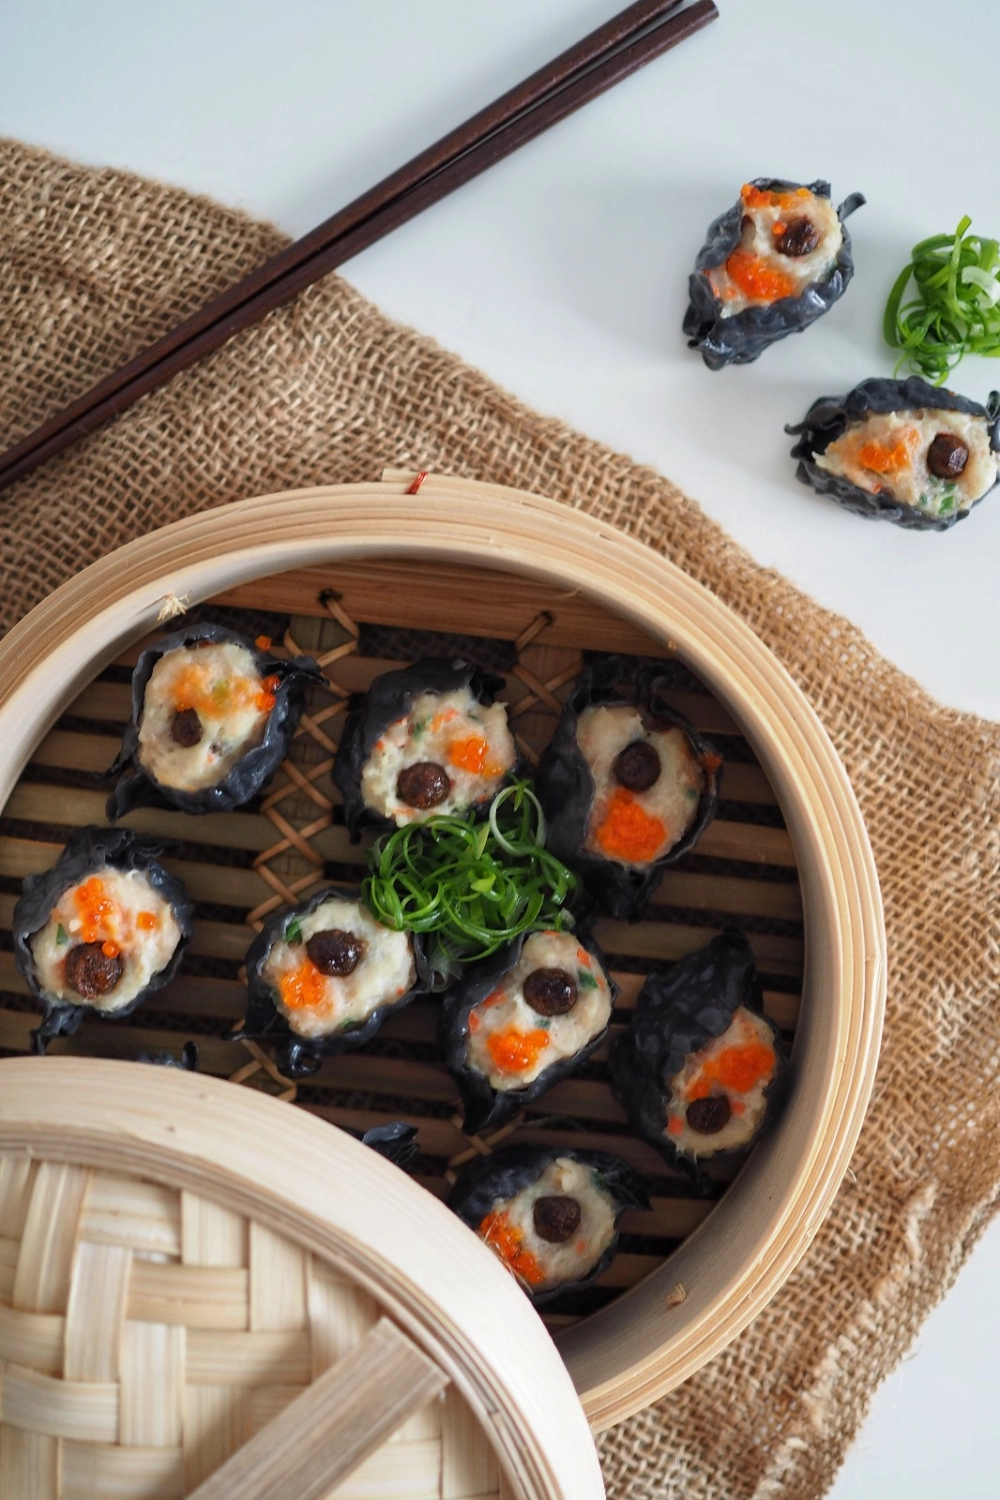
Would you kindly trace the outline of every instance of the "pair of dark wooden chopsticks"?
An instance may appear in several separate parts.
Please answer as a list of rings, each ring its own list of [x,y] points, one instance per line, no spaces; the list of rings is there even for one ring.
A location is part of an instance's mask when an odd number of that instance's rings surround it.
[[[230,288],[107,377],[0,456],[0,490],[105,422],[326,274],[512,152],[717,17],[714,0],[700,0],[674,15],[682,0],[639,0]]]

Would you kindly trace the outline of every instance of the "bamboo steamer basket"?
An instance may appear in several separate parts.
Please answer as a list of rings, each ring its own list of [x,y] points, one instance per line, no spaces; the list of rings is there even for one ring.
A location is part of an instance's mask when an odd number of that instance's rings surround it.
[[[380,659],[380,629],[401,626],[512,643],[511,710],[529,760],[548,736],[584,648],[657,656],[691,681],[676,694],[683,712],[727,747],[723,789],[737,811],[717,817],[684,865],[664,878],[651,921],[599,925],[604,950],[621,957],[623,1021],[647,969],[700,946],[727,917],[746,922],[765,980],[765,1008],[794,1039],[792,1093],[781,1119],[713,1206],[669,1182],[646,1219],[625,1220],[639,1248],[616,1258],[588,1315],[547,1318],[592,1426],[608,1426],[668,1392],[724,1347],[775,1294],[814,1236],[848,1164],[872,1089],[885,997],[885,941],[876,871],[857,803],[832,744],[802,694],[755,635],[702,587],[642,545],[564,506],[523,492],[432,475],[412,497],[413,474],[390,471],[378,482],[265,496],[190,518],[124,547],[57,590],[0,644],[0,794],[13,832],[0,834],[0,874],[10,877],[50,865],[58,847],[47,824],[102,821],[103,796],[46,784],[52,765],[98,769],[112,744],[79,732],[79,716],[113,717],[128,688],[98,675],[135,659],[137,644],[181,609],[211,600],[217,608],[284,613],[293,645],[318,654],[341,699],[390,663]],[[314,755],[261,804],[279,841],[255,857],[252,870],[213,871],[250,920],[316,886],[326,862],[352,859],[331,802],[321,795],[337,705],[305,716]],[[330,1086],[408,1096],[442,1172],[426,1185],[443,1192],[443,1172],[491,1142],[465,1141],[447,1116],[448,1076],[426,1065],[356,1054],[327,1061],[322,1074]],[[655,1172],[653,1148],[628,1138],[605,1081],[585,1077],[563,1081],[538,1103],[559,1115],[525,1121],[517,1138],[565,1140],[617,1150],[645,1173]],[[115,1051],[128,1056],[179,1040],[174,1033],[100,1027],[52,1050]],[[199,837],[264,850],[249,814],[226,814],[227,824],[197,818]],[[198,1036],[205,1068],[223,1075],[267,1068],[266,1057],[240,1068],[211,1036]],[[0,1010],[0,1049],[25,1051],[31,1017]],[[191,981],[174,1009],[206,1015],[222,980]],[[343,1124],[372,1122],[363,1108],[299,1096],[308,1109]],[[432,1023],[412,1006],[385,1033],[427,1042]],[[177,836],[177,814],[146,810],[125,820],[130,827]],[[207,921],[201,940],[205,952],[230,953],[232,934]],[[211,898],[203,864],[179,864],[195,897]],[[298,789],[308,810],[296,822],[280,799]],[[17,981],[8,962],[1,988],[13,993]],[[8,923],[12,897],[0,895],[0,917]]]
[[[8,1500],[275,1500],[588,1500],[605,1493],[591,1433],[559,1355],[510,1276],[447,1210],[368,1148],[300,1111],[221,1083],[113,1060],[9,1059],[0,1064],[0,1489]]]

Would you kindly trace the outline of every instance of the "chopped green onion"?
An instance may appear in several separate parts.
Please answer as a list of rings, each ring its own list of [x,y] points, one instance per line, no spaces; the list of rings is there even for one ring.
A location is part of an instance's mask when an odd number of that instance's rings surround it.
[[[289,944],[294,944],[302,942],[301,919],[295,919],[285,928],[284,935],[284,940]]]
[[[378,921],[391,928],[431,935],[430,961],[442,975],[452,974],[459,963],[484,958],[528,931],[571,929],[574,920],[566,905],[576,890],[577,880],[571,871],[544,848],[545,820],[538,799],[525,781],[516,781],[495,795],[486,820],[477,824],[474,813],[432,816],[427,821],[408,825],[378,839],[369,853],[369,872],[362,886],[363,900]]]
[[[967,215],[959,222],[954,235],[935,235],[915,245],[911,253],[911,260],[897,278],[889,296],[882,325],[887,344],[901,351],[894,374],[907,365],[937,385],[942,385],[951,371],[968,352],[994,358],[1000,356],[1000,247],[997,240],[967,233],[972,221]],[[912,279],[915,295],[903,302]]]
[[[581,989],[585,990],[596,989],[598,984],[597,980],[593,973],[584,969],[578,969],[578,984]]]
[[[68,941],[68,934],[61,923],[57,925],[56,940],[56,945],[65,945]]]

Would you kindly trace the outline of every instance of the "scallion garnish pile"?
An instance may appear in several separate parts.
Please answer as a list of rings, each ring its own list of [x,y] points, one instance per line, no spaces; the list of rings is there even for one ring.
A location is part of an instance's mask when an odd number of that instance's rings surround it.
[[[967,233],[972,220],[965,216],[953,235],[941,234],[923,240],[912,249],[910,262],[893,285],[884,315],[884,336],[889,346],[902,350],[894,374],[907,364],[938,386],[944,383],[950,370],[968,353],[1000,357],[1000,247],[997,240]],[[902,301],[912,278],[916,294],[907,302]]]
[[[430,962],[443,976],[453,972],[459,963],[485,958],[518,936],[533,931],[566,929],[574,924],[566,905],[578,885],[573,873],[545,849],[544,812],[527,782],[518,780],[495,795],[486,820],[478,823],[474,814],[433,816],[378,838],[369,855],[369,873],[362,886],[363,900],[375,917],[387,927],[432,935]]]

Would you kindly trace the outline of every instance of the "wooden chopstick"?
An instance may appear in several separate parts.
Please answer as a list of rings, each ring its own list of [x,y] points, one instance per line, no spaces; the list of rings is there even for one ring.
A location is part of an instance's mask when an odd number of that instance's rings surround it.
[[[8,486],[186,368],[355,255],[716,18],[715,0],[701,0],[671,17],[681,0],[639,0],[303,237],[276,255],[101,381],[0,456],[0,490]]]

